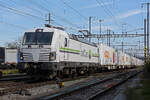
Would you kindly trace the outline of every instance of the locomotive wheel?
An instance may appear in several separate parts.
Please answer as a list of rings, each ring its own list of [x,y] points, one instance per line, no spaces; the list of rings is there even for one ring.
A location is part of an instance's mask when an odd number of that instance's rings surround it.
[[[77,73],[73,71],[71,75],[72,79],[76,77],[77,77]]]
[[[55,72],[51,72],[53,73],[49,73],[48,78],[49,79],[55,79],[57,77],[57,73]]]

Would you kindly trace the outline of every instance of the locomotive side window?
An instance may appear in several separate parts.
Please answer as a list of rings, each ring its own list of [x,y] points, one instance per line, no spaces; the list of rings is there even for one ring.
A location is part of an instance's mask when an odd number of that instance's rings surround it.
[[[67,38],[65,38],[65,47],[67,47]]]

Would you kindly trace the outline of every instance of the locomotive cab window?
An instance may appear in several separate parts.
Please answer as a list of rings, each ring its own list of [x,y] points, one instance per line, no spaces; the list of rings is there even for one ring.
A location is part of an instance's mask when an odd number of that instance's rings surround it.
[[[67,38],[65,38],[65,47],[67,47]]]
[[[23,43],[24,44],[40,44],[47,45],[51,45],[53,34],[53,32],[26,32],[24,36]]]

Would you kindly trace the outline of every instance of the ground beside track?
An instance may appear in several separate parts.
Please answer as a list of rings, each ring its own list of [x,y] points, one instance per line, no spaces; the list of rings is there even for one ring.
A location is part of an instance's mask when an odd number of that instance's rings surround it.
[[[55,91],[59,90],[59,89],[56,84],[51,84],[49,85],[45,85],[40,87],[30,88],[32,89],[27,89],[28,93],[29,93],[33,96],[41,95],[46,93],[49,92]],[[29,98],[27,97],[31,97],[29,95],[25,95],[15,94],[7,94],[9,95],[5,95],[0,97],[1,99],[0,100],[24,100],[25,98],[25,100]],[[70,81],[64,82],[65,87],[68,86],[81,82],[86,80],[87,79],[89,78],[82,78],[82,79]]]
[[[34,97],[46,94],[47,93],[48,93],[59,90],[57,86],[55,85],[57,84],[49,84],[51,85],[46,85],[38,87],[27,89],[27,91],[30,95],[31,93],[31,96],[27,95],[12,94],[11,93],[7,95],[2,96],[1,95],[0,100],[26,100],[30,98],[30,97]],[[72,86],[70,85],[77,84],[84,81],[84,82],[91,79],[92,78],[94,77],[92,76],[90,76],[90,77],[78,79],[73,81],[69,81],[65,82],[65,87]],[[98,74],[99,76],[103,77],[104,76],[108,76],[109,74],[108,75]],[[136,69],[132,69],[130,70],[134,70]],[[111,100],[110,98],[109,100]]]
[[[128,93],[131,91],[127,89],[132,88],[134,88],[141,85],[140,82],[141,78],[139,77],[143,74],[141,73],[136,76],[130,79],[124,83],[117,87],[111,90],[105,94],[100,97],[101,98],[95,99],[98,100],[128,100],[128,94],[127,96],[126,92],[127,93],[131,95],[133,94]],[[129,99],[130,100],[137,100],[139,99]],[[145,99],[141,99],[139,100],[144,100]]]
[[[140,79],[139,84],[133,87],[129,87],[125,90],[124,94],[126,95],[126,100],[150,100],[150,72],[144,71],[142,75],[141,73],[140,77],[139,75]]]
[[[135,77],[131,79],[124,84],[123,84],[120,86],[110,91],[106,94],[100,98],[96,100],[150,100],[150,73],[148,73],[144,71],[145,72],[143,72]]]

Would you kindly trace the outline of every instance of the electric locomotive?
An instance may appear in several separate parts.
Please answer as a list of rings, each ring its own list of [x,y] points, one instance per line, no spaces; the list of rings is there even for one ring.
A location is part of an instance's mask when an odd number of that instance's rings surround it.
[[[130,66],[132,62],[130,58],[132,57],[130,56],[125,56],[125,53],[117,53],[121,51],[119,51],[113,48],[103,45],[104,44],[98,45],[96,44],[88,41],[84,39],[78,37],[72,34],[72,35],[67,34],[62,28],[58,27],[48,26],[49,27],[35,28],[34,28],[25,32],[24,35],[21,48],[20,55],[20,56],[22,67],[19,69],[23,70],[29,74],[29,75],[38,77],[53,78],[57,76],[66,75],[72,75],[89,73],[94,72],[99,72],[105,69],[110,69],[125,68],[127,64],[129,66]],[[139,63],[142,64],[143,62]],[[127,63],[124,62],[127,61]]]

